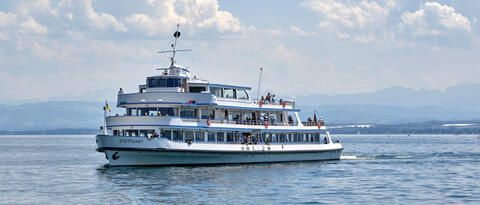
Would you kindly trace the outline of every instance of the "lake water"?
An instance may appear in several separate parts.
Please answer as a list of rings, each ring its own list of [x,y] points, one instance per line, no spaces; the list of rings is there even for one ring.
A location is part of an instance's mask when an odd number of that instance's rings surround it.
[[[314,204],[318,203],[335,204],[445,204],[449,203],[472,204],[480,204],[480,136],[445,136],[422,135],[413,136],[397,135],[388,136],[384,135],[339,135],[334,137],[342,142],[345,148],[343,160],[324,162],[260,164],[194,167],[105,167],[106,161],[103,154],[95,152],[96,146],[94,136],[0,136],[0,204],[166,204]]]

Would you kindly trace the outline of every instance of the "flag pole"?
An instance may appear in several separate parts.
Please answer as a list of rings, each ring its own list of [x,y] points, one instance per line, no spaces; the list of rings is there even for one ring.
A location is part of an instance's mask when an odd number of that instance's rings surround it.
[[[104,135],[108,135],[107,128],[107,121],[106,123],[107,114],[108,104],[106,100],[105,102],[105,106],[103,107],[104,113],[104,118],[103,133]]]
[[[257,90],[257,100],[260,100],[260,89],[262,76],[263,68],[262,66],[260,69],[260,72]]]

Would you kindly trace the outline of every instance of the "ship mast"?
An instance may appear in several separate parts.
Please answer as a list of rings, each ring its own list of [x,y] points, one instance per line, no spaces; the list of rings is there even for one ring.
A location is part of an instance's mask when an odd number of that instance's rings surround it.
[[[176,52],[193,51],[190,49],[176,49],[177,43],[178,38],[181,36],[181,32],[179,30],[180,25],[178,24],[177,23],[177,28],[173,35],[175,39],[173,44],[171,44],[171,46],[172,50],[160,51],[156,53],[172,53],[172,55],[171,57],[167,57],[170,59],[171,63],[169,68],[160,68],[156,70],[165,70],[174,68],[179,67],[176,65],[175,58]]]

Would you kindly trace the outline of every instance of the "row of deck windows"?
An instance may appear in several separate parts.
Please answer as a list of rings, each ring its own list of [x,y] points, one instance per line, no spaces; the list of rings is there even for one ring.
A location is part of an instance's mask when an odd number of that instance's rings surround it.
[[[161,131],[160,137],[175,141],[207,142],[226,143],[240,143],[248,141],[254,143],[262,143],[266,142],[273,143],[313,142],[324,142],[320,133],[261,133],[255,134],[231,131],[188,131],[172,129],[165,129]]]
[[[315,133],[254,133],[256,134],[234,131],[215,131],[193,130],[167,129],[162,129],[159,136],[167,139],[173,141],[178,141],[183,142],[188,141],[193,142],[226,143],[301,143],[325,143],[327,139],[317,132]],[[155,130],[114,130],[114,135],[131,136],[158,136]]]
[[[147,86],[151,88],[158,87],[181,87],[182,85],[182,80],[178,78],[150,78],[148,79],[147,80]]]
[[[178,115],[182,118],[196,118],[216,120],[228,120],[235,121],[244,122],[248,124],[247,122],[263,122],[267,121],[273,124],[273,123],[284,122],[284,120],[289,123],[294,123],[294,120],[292,116],[289,116],[284,119],[283,113],[263,113],[248,111],[233,110],[215,109],[202,109],[197,113],[198,109],[190,107],[171,108],[161,107],[154,108],[127,108],[126,116],[178,116]]]
[[[210,87],[210,93],[216,96],[221,98],[240,99],[249,99],[248,93],[245,90],[228,88],[222,88]]]

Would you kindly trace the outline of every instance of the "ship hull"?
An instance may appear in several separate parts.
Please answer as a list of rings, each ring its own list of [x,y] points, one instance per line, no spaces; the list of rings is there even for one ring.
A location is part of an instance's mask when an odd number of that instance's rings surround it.
[[[159,165],[197,165],[220,164],[232,164],[255,163],[293,162],[296,161],[312,161],[335,160],[341,159],[340,158],[342,151],[341,149],[337,150],[310,152],[303,152],[273,153],[258,151],[260,152],[240,152],[236,153],[228,152],[214,152],[210,151],[206,152],[190,151],[178,151],[172,150],[166,151],[156,150],[158,151],[142,150],[124,150],[126,149],[117,150],[113,149],[104,151],[111,166],[136,166]]]
[[[97,151],[104,152],[110,166],[155,166],[178,165],[201,165],[224,164],[264,163],[306,161],[339,160],[343,150],[340,144],[323,145],[319,145],[317,149],[312,149],[310,144],[310,149],[304,150],[301,145],[296,147],[289,145],[219,145],[214,149],[208,149],[208,145],[196,144],[188,145],[185,143],[165,143],[165,141],[145,140],[145,146],[139,146],[137,142],[135,145],[120,145],[116,143],[111,143],[116,141],[115,137],[124,142],[125,140],[120,137],[97,136],[97,140],[104,140],[99,143]],[[230,147],[223,150],[217,147]],[[166,144],[171,146],[161,146]]]

